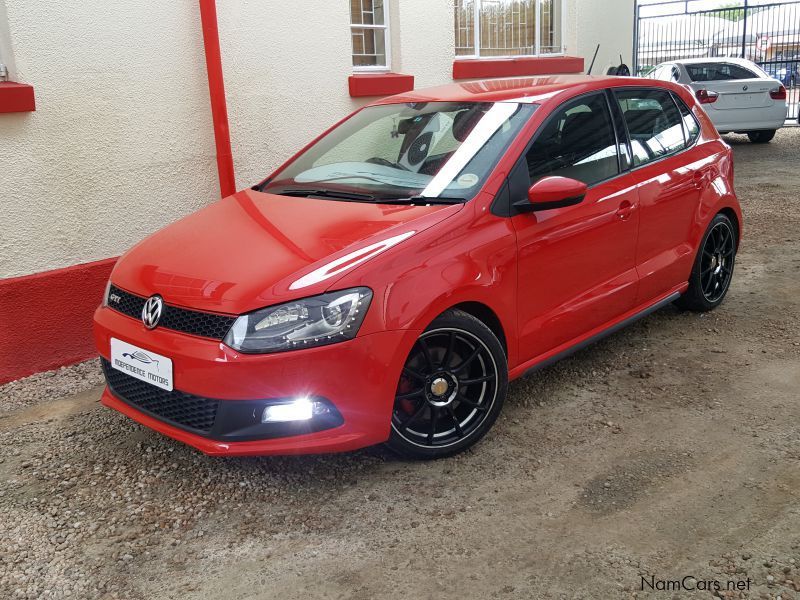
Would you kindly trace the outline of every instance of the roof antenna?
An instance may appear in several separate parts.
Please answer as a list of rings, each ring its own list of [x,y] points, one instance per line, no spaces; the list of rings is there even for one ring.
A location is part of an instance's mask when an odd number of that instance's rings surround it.
[[[587,70],[587,75],[591,75],[592,70],[596,60],[598,52],[599,52],[600,44],[598,43],[591,63],[588,72]]]

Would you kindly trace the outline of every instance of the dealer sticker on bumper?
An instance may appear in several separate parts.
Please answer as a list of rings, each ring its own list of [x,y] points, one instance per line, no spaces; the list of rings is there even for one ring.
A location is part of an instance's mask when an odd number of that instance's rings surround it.
[[[168,391],[173,391],[173,368],[171,359],[148,350],[143,349],[111,337],[111,364],[113,368],[136,378]]]

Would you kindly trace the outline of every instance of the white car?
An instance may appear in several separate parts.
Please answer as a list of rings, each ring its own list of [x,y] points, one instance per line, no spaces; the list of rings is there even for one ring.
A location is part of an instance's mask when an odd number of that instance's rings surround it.
[[[746,133],[753,143],[768,143],[775,136],[776,130],[784,125],[787,113],[787,91],[783,84],[770,76],[753,62],[737,58],[702,58],[682,60],[660,64],[649,74],[649,78],[676,82],[690,87],[720,133]]]

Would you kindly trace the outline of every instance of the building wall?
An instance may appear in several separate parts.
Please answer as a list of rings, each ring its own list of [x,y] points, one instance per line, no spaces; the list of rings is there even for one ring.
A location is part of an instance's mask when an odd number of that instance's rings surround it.
[[[0,345],[7,343],[20,298],[28,298],[32,319],[43,307],[25,291],[27,284],[46,294],[48,280],[27,275],[53,273],[53,282],[77,280],[54,270],[92,263],[87,286],[67,289],[55,282],[47,300],[81,306],[79,324],[91,318],[87,310],[97,302],[112,259],[155,230],[214,201],[219,193],[198,0],[57,3],[32,0],[0,0],[0,60],[11,68],[11,78],[35,86],[37,111],[0,115]],[[352,73],[347,0],[311,0],[302,4],[280,0],[227,0],[218,3],[220,36],[237,187],[244,188],[262,179],[315,135],[370,99],[349,97],[347,79]],[[414,75],[417,88],[451,83],[454,55],[453,0],[389,0],[393,70]],[[630,62],[633,0],[567,0],[565,41],[568,53],[590,59],[598,40],[602,50],[594,73],[603,73],[621,51]],[[79,359],[91,352],[88,335],[67,354],[42,358],[33,346],[29,356],[0,347],[0,380]],[[7,356],[13,355],[20,368],[7,369]],[[63,339],[70,331],[67,323],[58,332]],[[86,327],[71,326],[82,335]]]
[[[609,66],[619,66],[621,53],[624,62],[629,68],[633,68],[633,57],[634,0],[570,0],[568,4],[569,22],[567,39],[568,53],[584,57],[588,70],[598,43],[600,47],[592,74],[597,75],[605,75]]]
[[[38,110],[32,113],[0,114],[0,191],[0,223],[4,224],[0,242],[0,277],[18,276],[114,256],[164,224],[202,206],[218,194],[204,57],[196,1],[154,3],[145,1],[56,3],[27,0],[5,0],[17,79],[35,86]]]

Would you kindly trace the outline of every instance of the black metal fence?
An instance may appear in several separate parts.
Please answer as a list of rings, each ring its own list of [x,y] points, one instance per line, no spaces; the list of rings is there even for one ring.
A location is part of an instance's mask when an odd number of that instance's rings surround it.
[[[707,3],[696,0],[670,0],[653,3],[637,2],[634,37],[634,74],[647,75],[657,64],[681,59],[711,57],[732,57],[745,58],[759,64],[766,72],[787,86],[788,119],[797,122],[800,94],[800,1],[755,4],[759,0],[741,0],[740,6],[706,10]]]

